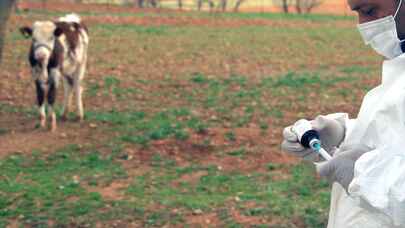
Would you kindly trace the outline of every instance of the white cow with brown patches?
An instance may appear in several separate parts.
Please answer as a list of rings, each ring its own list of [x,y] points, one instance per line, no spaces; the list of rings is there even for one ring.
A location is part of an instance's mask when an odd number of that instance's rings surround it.
[[[32,75],[36,85],[37,98],[40,116],[40,124],[42,128],[46,127],[45,99],[48,104],[48,110],[51,121],[51,130],[55,131],[57,126],[56,121],[56,116],[54,111],[54,107],[58,85],[61,77],[64,85],[63,121],[67,119],[67,115],[70,109],[73,92],[75,93],[79,120],[83,120],[84,116],[82,97],[82,80],[85,74],[87,61],[87,54],[89,42],[88,31],[86,27],[81,21],[80,17],[75,14],[71,14],[60,18],[57,22],[47,21],[38,21],[34,23],[32,27],[23,27],[20,30],[24,36],[33,38],[29,55],[29,60],[32,70]]]

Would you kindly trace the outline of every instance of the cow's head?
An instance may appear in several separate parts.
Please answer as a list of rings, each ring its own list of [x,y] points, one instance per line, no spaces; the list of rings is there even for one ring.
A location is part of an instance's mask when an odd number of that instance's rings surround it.
[[[32,41],[30,53],[30,61],[33,71],[34,77],[36,77],[42,81],[46,81],[48,77],[47,67],[55,47],[55,40],[62,34],[62,30],[56,26],[55,22],[47,21],[39,21],[34,23],[32,27],[24,27],[20,28],[21,33],[27,38],[32,38]]]

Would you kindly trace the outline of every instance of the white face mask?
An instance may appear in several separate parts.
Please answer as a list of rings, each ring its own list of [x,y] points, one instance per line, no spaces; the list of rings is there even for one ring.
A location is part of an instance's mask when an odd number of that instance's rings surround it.
[[[394,16],[391,15],[380,19],[365,23],[359,24],[358,29],[364,40],[367,45],[371,45],[374,50],[381,55],[389,59],[392,59],[402,54],[401,43],[405,41],[405,40],[399,40],[396,25],[395,19],[402,5],[402,0],[401,0],[397,9]]]

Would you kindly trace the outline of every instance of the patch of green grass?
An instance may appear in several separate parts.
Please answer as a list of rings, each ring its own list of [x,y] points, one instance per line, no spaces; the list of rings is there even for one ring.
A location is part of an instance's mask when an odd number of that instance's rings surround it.
[[[204,132],[207,127],[201,120],[191,114],[189,110],[184,108],[174,109],[161,112],[151,115],[147,115],[143,112],[121,112],[113,111],[105,113],[93,112],[89,112],[87,115],[89,119],[112,124],[115,130],[119,130],[121,135],[119,138],[123,141],[137,144],[145,146],[149,144],[149,141],[166,139],[170,137],[173,137],[179,140],[186,140],[191,136],[189,130],[192,130],[198,133]]]
[[[284,115],[282,111],[278,109],[273,109],[269,111],[268,114],[269,115],[280,119],[284,117]]]
[[[175,167],[176,163],[174,160],[164,157],[159,154],[155,154],[151,159],[151,166],[156,167],[168,168],[172,168]]]
[[[268,171],[272,171],[277,170],[283,167],[281,166],[283,165],[278,164],[271,163],[267,164],[267,167]]]
[[[247,216],[261,216],[271,213],[268,208],[258,207],[254,208],[249,208],[245,209],[243,214]]]
[[[105,33],[119,33],[124,31],[127,32],[131,32],[137,34],[139,34],[149,36],[159,36],[168,35],[167,29],[168,31],[169,27],[167,26],[162,25],[158,26],[152,26],[132,25],[130,24],[126,25],[106,24],[99,24],[94,27],[95,29],[99,29],[103,31]]]
[[[199,73],[194,74],[191,78],[191,81],[198,84],[205,84],[211,81],[205,76],[206,75]]]
[[[255,87],[255,84],[250,83],[248,77],[237,75],[232,75],[223,79],[209,78],[203,74],[197,73],[192,76],[191,81],[197,85],[191,93],[186,95],[188,97],[192,97],[191,101],[197,108],[197,103],[207,109],[211,110],[216,113],[217,118],[211,120],[214,122],[223,122],[233,123],[234,126],[244,126],[252,121],[252,117],[257,111],[257,107],[253,107],[262,105],[262,97],[263,89]]]
[[[13,106],[3,103],[0,102],[0,112],[11,113],[16,113],[20,111],[20,109],[15,106]]]
[[[246,154],[246,150],[245,148],[242,148],[234,150],[226,153],[231,156],[241,157],[245,155]]]
[[[330,195],[328,185],[325,181],[321,181],[314,178],[309,178],[310,174],[313,170],[312,166],[304,165],[299,165],[291,168],[291,178],[280,182],[275,187],[268,186],[268,191],[274,192],[277,195],[281,193],[287,198],[283,199],[275,199],[269,202],[269,207],[272,208],[273,212],[285,217],[290,217],[294,213],[302,218],[308,227],[326,227],[327,210],[329,203],[329,199]],[[290,203],[285,199],[295,200],[297,204]]]
[[[108,76],[104,77],[104,83],[103,92],[104,96],[111,95],[112,95],[118,98],[125,99],[129,96],[127,95],[133,94],[137,92],[137,88],[123,88],[121,85],[121,80],[116,77],[111,75],[112,76]],[[91,95],[95,96],[100,89],[100,86],[96,84],[90,86],[89,91],[90,97]]]
[[[252,123],[258,126],[263,130],[268,129],[269,118],[274,118],[280,120],[284,118],[284,113],[293,110],[285,110],[291,107],[288,103],[293,102],[303,104],[307,103],[307,97],[315,92],[320,96],[327,95],[326,90],[333,89],[340,83],[354,83],[357,79],[349,75],[335,75],[327,74],[321,71],[315,71],[313,72],[291,72],[278,76],[270,76],[264,77],[259,80],[252,80],[250,77],[233,74],[225,78],[209,76],[201,73],[196,73],[191,76],[190,81],[193,86],[193,90],[185,90],[180,93],[187,98],[189,104],[197,109],[202,106],[205,110],[200,111],[209,110],[215,118],[207,117],[213,125],[224,124],[225,126],[238,127],[245,127]],[[297,93],[295,97],[287,96],[292,93]],[[271,102],[276,100],[279,102]]]
[[[1,128],[0,129],[0,135],[3,135],[7,133],[9,131],[7,129]]]
[[[101,86],[95,83],[91,83],[93,84],[88,83],[86,87],[85,93],[86,91],[86,96],[93,97],[97,96],[97,95],[101,88],[99,87]]]
[[[288,87],[293,87],[295,88],[300,87],[304,87],[307,85],[316,84],[320,84],[322,80],[321,80],[320,76],[316,74],[314,75],[297,75],[297,74],[293,72],[289,72],[289,73],[277,79],[274,85],[275,87],[279,87],[283,86]]]
[[[357,79],[349,75],[343,74],[334,75],[321,71],[316,71],[312,72],[292,72],[278,76],[268,76],[258,80],[254,80],[246,76],[237,75],[233,74],[227,77],[222,77],[208,76],[202,73],[193,73],[189,79],[191,83],[192,89],[188,87],[177,87],[175,91],[171,91],[164,95],[170,97],[174,94],[173,99],[178,99],[177,94],[181,94],[184,99],[182,104],[192,107],[194,111],[201,113],[201,117],[209,120],[210,124],[215,126],[222,125],[228,127],[245,127],[253,124],[260,127],[263,131],[269,128],[268,123],[270,118],[278,120],[273,122],[273,124],[281,121],[287,112],[298,111],[297,108],[301,109],[308,109],[305,105],[308,100],[307,98],[314,95],[315,92],[318,97],[324,97],[328,99],[331,92],[326,91],[334,90],[342,83],[348,83],[353,84]],[[290,105],[293,101],[294,104],[302,104],[292,110]],[[171,84],[176,85],[176,80],[170,79]],[[292,93],[296,93],[296,97],[288,96]],[[203,115],[209,110],[209,116]]]
[[[268,129],[269,128],[269,124],[267,122],[261,121],[260,121],[259,125],[260,129],[264,131]]]
[[[290,72],[285,75],[277,79],[274,84],[275,87],[283,87],[302,88],[313,85],[320,85],[324,87],[329,87],[341,81],[350,81],[354,80],[353,78],[341,77],[327,77],[321,78],[321,75],[317,73],[312,73],[314,74],[308,73],[298,74],[294,72]]]
[[[354,66],[343,67],[341,70],[341,72],[348,74],[359,73],[363,74],[367,74],[371,72],[372,69],[370,67],[364,66],[352,65]]]
[[[30,107],[30,108],[19,106],[15,106],[0,102],[0,112],[11,114],[14,114],[21,113],[27,116],[28,117],[33,117],[38,115],[38,111],[36,107],[34,106]],[[58,111],[57,109],[56,113]]]
[[[272,165],[267,174],[251,174],[247,175],[236,172],[224,172],[214,167],[192,166],[180,168],[173,164],[167,165],[166,161],[170,161],[159,155],[154,169],[148,173],[135,178],[133,182],[127,190],[127,194],[133,198],[133,203],[140,205],[149,205],[153,203],[158,203],[169,211],[174,208],[181,210],[201,210],[206,213],[214,211],[221,220],[228,223],[232,221],[228,213],[222,209],[217,211],[213,208],[223,208],[230,204],[236,204],[242,214],[248,216],[268,218],[273,217],[291,218],[293,216],[300,219],[309,227],[321,227],[326,224],[327,210],[329,197],[327,184],[316,179],[313,175],[313,169],[306,165],[300,165],[290,168],[291,177],[276,181],[272,180],[273,171],[278,170],[277,165]],[[182,179],[183,175],[191,175],[202,171],[206,173],[194,180]],[[243,206],[248,202],[254,202],[258,205],[252,208]]]
[[[120,85],[120,80],[114,76],[107,76],[105,77],[104,78],[104,84],[106,88],[107,89],[111,89]]]
[[[0,161],[0,167],[2,171],[0,179],[0,220],[5,221],[15,219],[28,226],[46,226],[49,220],[55,221],[57,225],[81,225],[90,224],[98,220],[97,215],[99,210],[105,206],[105,202],[98,192],[90,192],[83,186],[88,185],[102,185],[107,184],[118,178],[125,178],[127,173],[117,164],[111,160],[105,159],[96,151],[83,153],[76,145],[71,145],[52,154],[45,157],[41,157],[39,152],[34,152],[32,156],[15,154]]]
[[[161,202],[161,204],[170,207],[184,207],[190,209],[196,209],[209,210],[209,208],[221,205],[231,196],[236,196],[240,192],[252,192],[255,185],[252,178],[240,175],[226,175],[216,172],[215,173],[208,171],[209,175],[201,177],[197,185],[193,186],[186,182],[182,183],[177,187],[171,186],[171,182],[179,178],[175,173],[164,176],[160,176],[146,175],[135,181],[134,185],[127,190],[129,194],[136,192],[139,192],[139,186],[142,186],[142,183],[153,191],[153,188],[157,190],[150,195],[150,198],[143,198],[142,200]],[[153,186],[147,186],[152,183]],[[145,179],[147,183],[145,184]]]
[[[111,124],[113,125],[124,126],[128,124],[135,123],[141,121],[146,118],[146,113],[144,112],[121,112],[114,110],[109,111],[111,112],[92,112],[90,111],[86,113],[88,118],[88,119]]]
[[[230,131],[225,133],[225,138],[229,141],[236,141],[236,136],[234,132]]]

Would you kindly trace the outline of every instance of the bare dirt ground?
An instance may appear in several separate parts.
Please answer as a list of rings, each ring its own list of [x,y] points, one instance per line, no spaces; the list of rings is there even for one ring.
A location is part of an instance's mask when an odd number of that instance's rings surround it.
[[[114,34],[106,39],[99,30],[92,38],[94,43],[89,64],[89,71],[86,77],[86,85],[88,92],[93,87],[104,88],[106,83],[103,79],[112,76],[120,81],[120,89],[128,89],[135,88],[139,90],[128,98],[120,99],[112,95],[113,89],[106,91],[96,91],[94,95],[85,98],[86,111],[107,112],[113,109],[119,111],[135,107],[153,113],[167,107],[178,107],[184,105],[186,95],[177,92],[192,92],[195,85],[181,78],[193,72],[204,72],[209,79],[215,79],[215,75],[230,75],[235,72],[242,75],[248,75],[250,82],[260,81],[263,75],[277,75],[295,69],[316,70],[328,64],[334,67],[330,71],[335,74],[339,68],[357,66],[362,69],[375,62],[361,59],[353,59],[342,50],[348,47],[340,43],[331,48],[340,52],[330,59],[331,52],[325,51],[319,55],[305,50],[312,48],[326,49],[322,42],[312,46],[312,40],[323,41],[324,37],[318,34],[317,28],[333,26],[343,29],[352,28],[355,23],[349,19],[327,22],[304,20],[281,20],[230,18],[220,18],[201,16],[185,16],[175,11],[159,9],[140,10],[133,8],[101,5],[49,4],[45,6],[38,4],[22,5],[21,8],[40,9],[44,7],[53,12],[63,12],[70,11],[84,13],[83,19],[92,27],[136,25],[143,30],[135,36],[145,36],[150,33],[144,40],[135,40],[122,34]],[[119,161],[130,177],[140,176],[148,172],[151,168],[150,164],[156,155],[172,158],[179,167],[186,167],[194,163],[204,166],[216,166],[220,171],[248,173],[268,171],[268,164],[297,164],[297,160],[280,151],[281,132],[284,126],[299,117],[312,116],[316,110],[308,108],[301,112],[302,106],[296,99],[296,95],[281,88],[277,98],[265,97],[266,103],[276,107],[280,100],[284,102],[282,118],[268,118],[265,122],[269,128],[262,129],[256,124],[233,128],[221,126],[211,127],[199,134],[191,133],[187,140],[179,140],[171,138],[152,141],[148,147],[140,147],[124,142],[122,150],[126,158]],[[71,120],[64,123],[59,121],[59,127],[56,134],[37,127],[34,86],[31,80],[26,55],[28,42],[15,34],[19,26],[28,25],[37,19],[50,18],[45,14],[32,14],[28,12],[13,16],[10,22],[9,30],[13,37],[9,39],[3,71],[0,75],[0,104],[6,104],[5,108],[17,108],[17,111],[3,111],[0,105],[0,159],[15,153],[29,154],[37,150],[47,155],[69,144],[75,144],[80,147],[98,150],[107,157],[112,152],[106,143],[118,137],[122,132],[109,128],[108,124],[87,120],[81,124]],[[286,29],[307,29],[311,42],[303,39],[302,44],[297,44],[302,52],[285,48],[294,44],[294,37],[268,51],[267,42],[252,36],[240,43],[236,40],[233,47],[226,39],[237,37],[237,33],[228,38],[216,37],[216,29],[236,29],[244,26],[251,28],[272,27],[282,32]],[[332,88],[330,92],[342,93],[346,97],[333,100],[323,93],[321,98],[317,97],[318,92],[315,88],[307,94],[315,106],[320,107],[324,113],[340,110],[355,114],[358,108],[352,102],[359,103],[356,97],[361,97],[364,92],[360,85],[370,85],[378,83],[376,79],[362,78],[358,80],[359,87],[351,91],[353,83],[343,82]],[[188,39],[173,40],[169,35],[167,39],[159,39],[160,33],[165,34],[165,27],[180,29],[185,28],[201,28],[214,29],[209,37],[219,43],[196,50]],[[90,191],[100,193],[102,197],[108,200],[125,200],[124,190],[128,187],[132,180],[115,180],[107,186],[84,186]],[[244,224],[281,224],[280,218],[263,219],[242,214],[236,206],[229,206],[229,214],[238,222]],[[217,213],[194,214],[188,211],[185,215],[189,224],[214,227],[221,223]],[[173,185],[183,182],[194,183],[199,181],[201,177],[207,175],[207,171],[200,171],[183,175]],[[98,224],[97,227],[141,227],[138,222],[113,221],[106,224]],[[244,147],[246,155],[226,156],[213,153],[224,148],[238,149]],[[282,180],[287,177],[288,169],[281,167],[276,173],[274,180]],[[213,115],[214,111],[196,107],[204,119]],[[299,227],[305,227],[301,219],[291,218],[289,222]],[[295,57],[273,58],[262,54],[275,53]],[[247,48],[237,52],[239,46],[256,45],[257,41],[264,42],[251,48],[254,52]],[[229,50],[235,51],[236,58],[227,56]],[[226,136],[231,130],[235,139],[230,140]],[[243,91],[237,85],[228,90]],[[101,15],[85,15],[88,11],[99,13]],[[258,207],[253,203],[244,206],[248,208]],[[207,145],[202,142],[208,137],[210,141]],[[174,79],[165,84],[164,80]],[[325,58],[329,62],[321,63]]]
[[[84,21],[90,25],[110,24],[115,25],[166,26],[206,26],[218,28],[236,28],[242,26],[267,26],[279,28],[315,28],[319,26],[318,22],[299,20],[295,21],[256,19],[222,18],[218,21],[214,18],[194,17],[178,15],[176,11],[160,9],[138,9],[130,7],[122,7],[110,5],[84,4],[70,4],[50,3],[44,4],[24,3],[19,7],[26,11],[45,8],[53,12],[62,12],[70,11],[74,12],[111,13],[127,13],[132,14],[136,16],[100,15],[95,16],[83,15]],[[55,148],[66,143],[79,144],[92,143],[103,138],[104,132],[90,127],[90,123],[86,122],[81,124],[72,122],[60,123],[58,134],[52,134],[42,130],[35,129],[35,117],[29,118],[22,116],[16,115],[10,117],[0,118],[1,125],[9,134],[1,136],[2,145],[0,149],[0,154],[4,156],[10,153],[28,151],[34,148],[45,149],[51,146]],[[28,107],[35,103],[33,84],[29,78],[29,68],[27,64],[24,51],[18,51],[21,55],[17,57],[17,62],[8,62],[14,65],[11,71],[4,72],[0,84],[0,89],[7,92],[0,94],[0,99],[9,105],[19,107],[23,106]],[[130,87],[144,88],[149,91],[159,90],[159,85],[140,85],[126,79],[123,75],[136,69],[136,73],[142,73],[154,75],[163,75],[165,71],[172,70],[176,74],[175,64],[167,63],[173,61],[172,54],[164,52],[165,57],[159,67],[143,67],[148,64],[141,63],[136,67],[128,67],[127,63],[104,69],[96,69],[96,65],[100,58],[109,59],[105,56],[90,59],[89,68],[89,75],[86,80],[97,82],[98,74],[116,74]],[[274,132],[280,132],[280,127],[275,128],[268,131],[273,133],[270,137],[261,135],[259,129],[237,129],[238,140],[254,144],[260,144],[268,150],[273,150],[279,146],[280,133],[274,135]],[[235,168],[254,169],[269,161],[280,162],[285,162],[290,159],[278,153],[263,153],[259,157],[249,160],[235,162],[233,157],[230,161],[216,161],[225,167],[240,164]],[[237,71],[248,74],[251,69],[266,67],[266,63],[245,60],[241,57],[234,64],[238,67]],[[9,29],[14,32],[21,25],[31,23],[33,19],[40,16],[27,17],[25,14],[11,17]],[[114,100],[108,99],[89,98],[86,102],[89,107],[100,107],[105,108],[113,106]],[[222,136],[224,130],[211,129],[211,133],[214,139],[214,144],[220,145],[224,143]],[[176,154],[177,146],[165,148],[167,144],[171,145],[174,143],[156,142],[156,148],[163,147],[162,151],[169,153]],[[333,25],[343,28],[353,27],[353,21],[338,20]],[[27,50],[27,47],[21,46],[22,41],[17,41],[7,50],[11,51],[14,48]],[[319,63],[306,63],[306,69],[319,68]],[[211,62],[199,66],[200,68],[217,69],[211,66]],[[351,106],[342,104],[345,110],[350,109],[349,112],[356,112]],[[286,112],[284,118],[289,119],[297,114]],[[274,67],[288,67],[289,62],[284,65],[276,62]],[[141,96],[135,98],[144,102],[149,98]],[[141,17],[135,15],[140,13],[152,13],[150,16],[146,15]],[[197,148],[181,148],[181,150],[188,150],[195,151]],[[112,48],[116,40],[108,40]],[[123,51],[124,49],[116,47],[115,51]],[[153,13],[163,13],[163,16],[157,16]],[[250,65],[242,65],[245,61]],[[189,146],[188,143],[179,147]],[[343,60],[341,65],[347,65]],[[226,70],[228,64],[223,64]],[[139,50],[146,53],[149,51]],[[16,79],[20,83],[15,83]],[[177,101],[167,101],[173,103]],[[212,162],[209,158],[207,162]]]
[[[59,122],[58,130],[55,134],[46,129],[40,129],[35,126],[39,123],[36,119],[26,117],[16,114],[5,118],[1,118],[0,125],[3,130],[7,133],[0,137],[0,141],[1,145],[0,150],[0,157],[4,157],[12,153],[29,154],[34,150],[38,150],[44,153],[49,153],[54,152],[55,148],[61,148],[66,145],[71,144],[76,144],[82,146],[88,146],[92,143],[100,142],[107,136],[102,133],[97,131],[97,129],[90,127],[88,123],[63,122]]]
[[[159,26],[207,26],[219,28],[236,28],[242,26],[270,26],[286,28],[291,27],[316,28],[320,24],[309,21],[297,21],[292,22],[280,20],[224,18],[217,20],[211,18],[195,17],[170,16],[171,13],[176,13],[176,11],[160,9],[151,9],[141,10],[134,8],[106,5],[84,4],[85,5],[52,3],[44,4],[21,4],[20,8],[28,10],[45,8],[55,12],[61,11],[86,12],[90,11],[102,13],[106,12],[113,13],[165,13],[169,16],[127,16],[123,17],[107,15],[89,16],[83,16],[85,22],[91,25],[109,24],[124,25]],[[55,148],[68,143],[75,144],[90,144],[103,139],[104,132],[90,127],[90,123],[86,122],[81,124],[72,122],[60,123],[58,134],[52,134],[43,130],[35,129],[36,119],[17,115],[0,119],[1,127],[7,130],[8,134],[1,136],[2,145],[0,151],[2,156],[15,152],[26,152],[34,148],[48,151],[51,147]],[[0,94],[0,99],[11,106],[32,106],[35,102],[33,85],[29,77],[29,68],[26,62],[24,52],[19,51],[20,55],[13,67],[13,71],[4,72],[0,87],[5,93]],[[232,167],[236,169],[253,170],[269,161],[276,162],[285,162],[291,159],[278,153],[264,153],[252,160],[234,160],[238,158],[225,158],[231,160],[215,161],[219,165]],[[252,144],[260,144],[271,150],[278,147],[280,135],[271,135],[270,139],[261,135],[259,129],[238,129],[237,133],[242,141],[248,141]],[[32,17],[20,16],[13,16],[10,22],[10,31],[15,31],[18,26],[32,23]],[[103,100],[90,98],[86,101],[88,106],[111,107],[114,100]],[[96,69],[97,59],[91,59],[88,80],[97,81],[97,75],[101,73],[100,69]],[[166,144],[170,145],[174,143],[157,142],[156,147],[163,147],[162,151],[175,155],[180,150],[177,146],[166,148]],[[213,129],[211,133],[214,138],[214,143],[220,145],[224,143],[224,139],[216,137],[224,134],[223,130],[217,130]],[[119,75],[126,71],[133,71],[124,65],[111,68],[107,72]],[[353,26],[353,21],[337,21],[338,26],[343,28]],[[241,72],[246,71],[247,75],[251,68],[256,68],[257,62],[251,61],[252,66],[246,66]],[[159,85],[150,85],[145,89],[150,91],[158,89]],[[12,45],[18,45],[17,49],[28,49],[19,42]],[[156,69],[140,69],[147,74]],[[181,148],[181,150],[188,150],[195,151],[197,148]],[[281,129],[270,129],[269,132],[280,132]],[[217,158],[207,159],[207,163],[212,162]],[[209,67],[210,64],[202,64],[201,67]],[[148,98],[139,96],[140,101]],[[290,113],[285,113],[287,120]],[[189,146],[188,143],[179,147]],[[168,67],[175,66],[171,63]],[[306,68],[311,68],[309,63]],[[314,68],[319,67],[315,63]],[[157,75],[164,73],[159,71]],[[233,164],[239,164],[235,168]],[[126,80],[123,76],[121,80]],[[134,82],[129,82],[128,86]],[[131,85],[135,87],[140,85]]]

